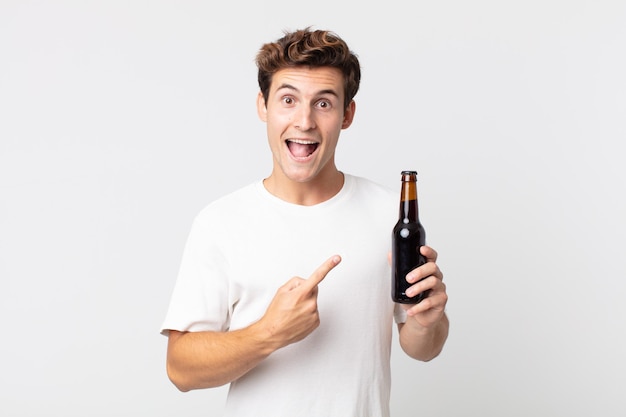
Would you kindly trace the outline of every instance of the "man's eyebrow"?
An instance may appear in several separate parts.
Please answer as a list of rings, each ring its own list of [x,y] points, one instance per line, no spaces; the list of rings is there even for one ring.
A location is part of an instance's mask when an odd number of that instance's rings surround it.
[[[297,91],[299,91],[296,87],[286,83],[284,83],[278,87],[277,90],[287,89]]]
[[[339,96],[335,90],[331,89],[324,89],[326,90],[322,90],[317,94],[320,95],[329,94],[334,96],[339,97]]]
[[[287,83],[284,83],[278,87],[276,91],[281,91],[279,90],[285,89],[292,90],[299,93],[299,89],[292,85]],[[331,89],[324,89],[316,93],[317,96],[321,95],[328,94],[338,97],[340,97],[339,96],[335,90]]]

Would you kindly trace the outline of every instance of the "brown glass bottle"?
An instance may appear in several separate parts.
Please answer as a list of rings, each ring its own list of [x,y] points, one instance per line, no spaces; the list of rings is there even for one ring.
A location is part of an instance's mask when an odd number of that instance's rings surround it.
[[[392,231],[392,298],[394,302],[408,304],[416,304],[423,300],[427,294],[423,292],[413,297],[408,297],[405,292],[411,285],[406,280],[406,275],[415,268],[426,263],[426,259],[420,252],[421,246],[425,245],[425,231],[419,219],[419,215],[417,195],[417,171],[402,171],[402,183],[399,214],[399,219]]]

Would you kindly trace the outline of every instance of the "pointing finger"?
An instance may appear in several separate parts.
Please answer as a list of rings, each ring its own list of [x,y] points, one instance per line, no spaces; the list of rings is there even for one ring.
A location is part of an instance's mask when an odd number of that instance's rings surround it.
[[[302,284],[308,287],[308,289],[312,289],[318,285],[326,276],[333,268],[341,262],[341,257],[338,255],[334,255],[328,259],[313,272],[312,275]]]

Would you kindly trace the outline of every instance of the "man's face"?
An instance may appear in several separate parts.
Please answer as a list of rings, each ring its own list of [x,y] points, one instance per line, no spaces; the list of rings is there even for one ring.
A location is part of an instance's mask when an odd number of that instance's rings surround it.
[[[280,179],[296,182],[307,182],[336,172],[334,155],[340,132],[351,124],[354,113],[354,101],[344,113],[344,98],[343,77],[341,71],[335,68],[327,67],[317,68],[300,67],[283,69],[274,74],[266,104],[260,93],[257,102],[259,116],[267,125],[268,140],[273,156],[273,174]]]

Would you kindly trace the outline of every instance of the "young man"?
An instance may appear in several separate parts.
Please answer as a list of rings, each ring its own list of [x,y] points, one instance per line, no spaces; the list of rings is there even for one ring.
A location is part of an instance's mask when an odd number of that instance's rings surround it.
[[[391,334],[394,318],[398,325],[401,348],[412,357],[426,362],[439,354],[448,335],[448,321],[444,311],[448,300],[442,274],[436,263],[437,253],[430,247],[421,248],[429,262],[408,274],[412,294],[430,289],[429,297],[417,305],[401,306],[391,302],[389,257],[391,230],[397,219],[399,198],[397,190],[388,190],[370,181],[341,172],[335,165],[335,151],[341,131],[351,126],[355,113],[354,97],[359,89],[360,71],[358,59],[338,36],[331,32],[306,29],[288,33],[276,42],[263,45],[257,56],[260,92],[257,99],[258,115],[267,125],[267,137],[274,161],[270,176],[213,202],[198,214],[192,227],[162,332],[168,336],[167,371],[172,382],[182,391],[231,384],[226,405],[226,416],[295,416],[352,417],[389,416]]]

